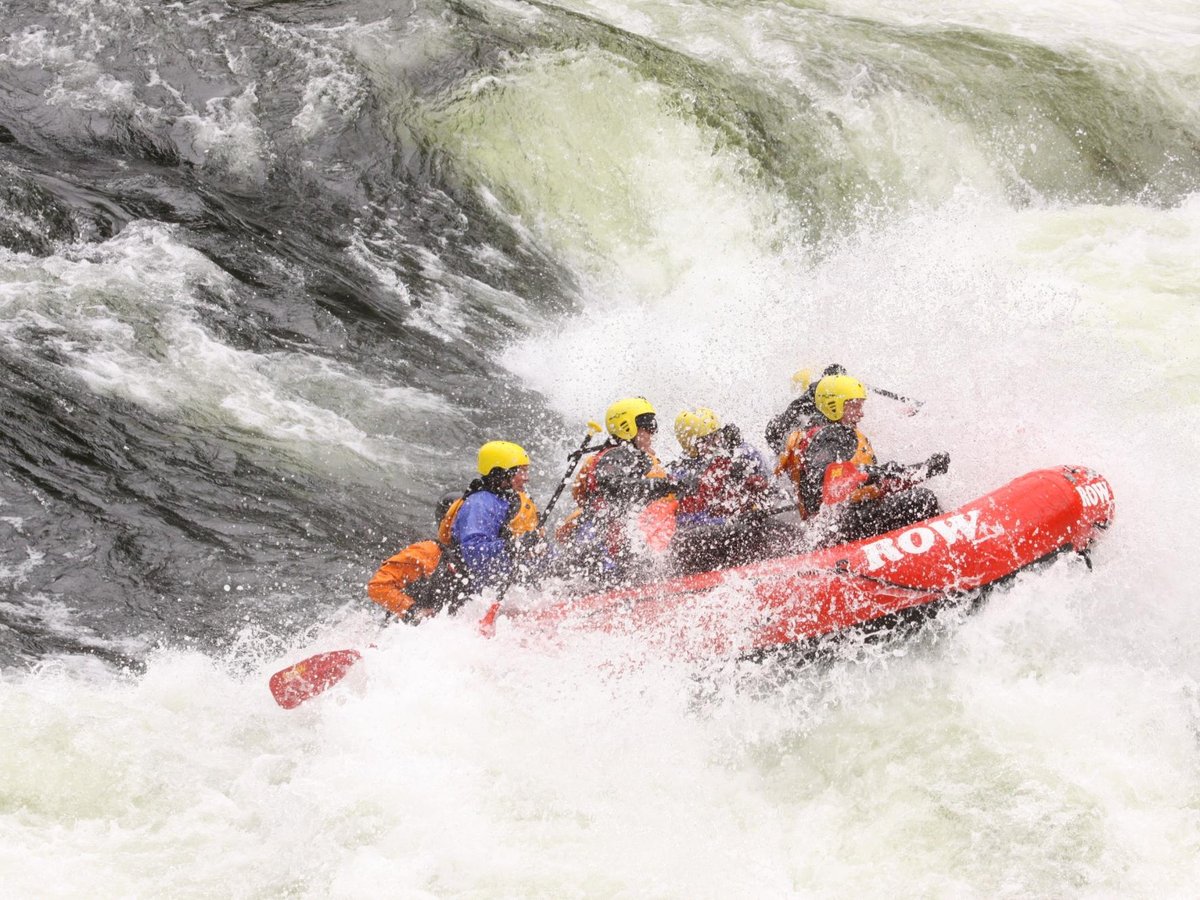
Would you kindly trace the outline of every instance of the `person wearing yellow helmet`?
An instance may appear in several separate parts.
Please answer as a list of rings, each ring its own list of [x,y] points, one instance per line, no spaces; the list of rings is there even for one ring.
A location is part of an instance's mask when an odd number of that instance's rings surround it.
[[[683,452],[683,456],[667,466],[669,474],[680,482],[686,493],[691,493],[708,463],[708,449],[719,439],[720,421],[712,410],[704,407],[682,410],[675,419],[674,428],[675,437]]]
[[[631,577],[635,568],[634,534],[637,527],[650,543],[669,543],[670,535],[662,536],[663,532],[674,530],[674,502],[668,498],[677,487],[655,454],[653,444],[657,431],[657,416],[654,408],[645,397],[629,397],[615,401],[606,410],[605,423],[610,439],[581,469],[572,492],[580,509],[572,527],[573,552],[567,555],[574,567],[597,577],[621,579]]]
[[[780,543],[775,538],[779,530],[761,514],[772,496],[771,473],[760,453],[743,440],[739,429],[731,423],[723,425],[711,409],[699,408],[681,412],[676,420],[676,434],[685,456],[670,467],[670,471],[683,488],[677,519],[679,527],[673,547],[677,569],[686,572],[718,568],[741,564],[766,555]]]
[[[765,438],[770,449],[777,455],[784,453],[787,440],[792,433],[798,431],[806,431],[815,425],[821,423],[821,417],[815,405],[815,393],[820,380],[808,381],[809,370],[802,370],[793,376],[793,383],[801,389],[801,394],[789,404],[784,411],[770,420],[765,431]],[[822,373],[822,378],[835,375],[845,375],[846,371],[843,366],[835,363],[826,367]]]
[[[703,407],[681,411],[675,419],[674,430],[676,438],[687,457],[694,459],[701,455],[705,438],[709,438],[722,427],[719,420],[713,410]]]
[[[846,374],[825,375],[817,384],[813,394],[814,406],[824,421],[803,435],[798,447],[792,445],[799,431],[790,437],[788,451],[793,453],[796,469],[791,473],[797,485],[800,513],[807,517],[819,516],[820,543],[838,543],[857,540],[940,514],[940,504],[933,492],[915,486],[931,477],[946,473],[950,461],[946,453],[936,453],[923,463],[908,466],[893,462],[879,465],[868,438],[857,427],[864,414],[867,391],[861,382]]]
[[[644,443],[649,443],[657,429],[656,411],[646,398],[641,396],[620,399],[614,402],[606,409],[605,420],[606,429],[614,440],[633,442],[637,440],[639,431],[648,438]]]
[[[685,455],[668,470],[685,488],[686,495],[680,502],[680,525],[710,524],[741,515],[761,506],[770,486],[770,471],[761,455],[742,438],[740,429],[731,423],[722,426],[714,411],[706,408],[682,411],[676,419],[676,435]]]
[[[443,519],[442,533],[448,532],[450,545],[461,563],[467,586],[459,600],[459,606],[466,596],[485,587],[506,584],[519,574],[517,557],[520,550],[538,540],[538,509],[526,491],[530,459],[523,447],[509,441],[490,441],[481,446],[477,455],[478,478],[473,480],[460,501],[448,512],[449,528]]]
[[[510,473],[514,476],[519,475],[527,475],[530,462],[529,456],[520,445],[508,441],[495,440],[486,443],[480,447],[477,456],[477,470],[480,476],[487,478]]]

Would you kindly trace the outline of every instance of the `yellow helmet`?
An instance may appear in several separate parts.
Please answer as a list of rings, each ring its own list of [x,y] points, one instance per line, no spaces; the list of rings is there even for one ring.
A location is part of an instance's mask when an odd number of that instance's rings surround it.
[[[496,469],[507,470],[522,466],[527,466],[531,463],[527,452],[520,446],[514,443],[505,441],[491,441],[481,446],[478,452],[478,460],[477,467],[480,475],[488,475]]]
[[[845,374],[825,376],[818,382],[814,397],[815,407],[829,420],[835,422],[842,420],[845,402],[855,399],[865,399],[867,395],[865,386],[857,380]]]
[[[655,416],[655,409],[643,396],[618,400],[609,406],[606,412],[605,421],[606,427],[610,435],[621,440],[632,440],[638,431],[639,423],[635,420],[645,415]]]
[[[693,410],[685,410],[676,417],[674,425],[674,433],[680,445],[688,456],[695,457],[699,451],[697,445],[698,440],[717,431],[720,427],[720,423],[714,412],[707,408],[697,408]]]

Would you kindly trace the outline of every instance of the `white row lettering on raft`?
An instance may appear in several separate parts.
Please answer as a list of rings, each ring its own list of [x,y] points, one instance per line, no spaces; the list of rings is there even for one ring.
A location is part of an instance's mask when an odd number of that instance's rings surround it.
[[[899,562],[907,555],[921,555],[933,548],[939,536],[949,545],[953,545],[960,538],[970,541],[974,539],[978,530],[979,510],[972,510],[964,514],[956,514],[944,520],[933,521],[927,526],[916,526],[901,533],[896,539],[884,538],[862,547],[867,559],[867,571],[874,571],[884,566],[887,561]]]
[[[1095,482],[1090,484],[1076,487],[1078,493],[1084,506],[1093,506],[1107,504],[1113,496],[1106,482]]]

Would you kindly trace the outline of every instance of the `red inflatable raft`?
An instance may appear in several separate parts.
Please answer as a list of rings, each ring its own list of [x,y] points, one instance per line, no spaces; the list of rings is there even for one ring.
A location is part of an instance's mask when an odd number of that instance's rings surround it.
[[[773,559],[737,568],[703,573],[646,586],[569,600],[519,614],[522,625],[540,626],[558,633],[575,630],[634,631],[671,650],[692,656],[751,655],[802,644],[845,629],[883,624],[940,600],[971,594],[1064,551],[1084,552],[1114,515],[1114,498],[1107,480],[1087,468],[1066,466],[1032,472],[951,512],[876,537],[807,554]]]

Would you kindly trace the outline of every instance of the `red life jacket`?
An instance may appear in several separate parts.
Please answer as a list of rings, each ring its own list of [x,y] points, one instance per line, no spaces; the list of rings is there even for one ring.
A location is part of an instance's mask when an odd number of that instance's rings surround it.
[[[735,516],[755,508],[760,497],[770,488],[767,479],[757,472],[747,475],[737,468],[734,457],[722,453],[713,457],[698,478],[695,491],[682,499],[679,504],[679,513],[684,514],[705,514],[723,518]]]
[[[583,514],[602,515],[609,503],[601,494],[596,476],[597,465],[600,458],[621,445],[615,444],[596,453],[583,464],[572,487],[572,495],[578,504],[577,509],[556,529],[556,537],[561,541],[570,539]],[[678,502],[673,493],[646,504],[637,516],[638,528],[649,547],[657,552],[664,552],[668,547],[674,534]],[[605,525],[604,542],[609,553],[614,555],[622,552],[626,543],[623,523],[612,519]],[[650,478],[665,478],[668,474],[655,454],[648,452],[652,467],[641,477]]]
[[[822,484],[822,505],[831,505],[845,501],[856,502],[876,499],[881,495],[877,487],[864,485],[867,475],[858,467],[877,463],[874,451],[865,435],[856,428],[857,444],[856,452],[849,461],[833,463],[826,467]],[[803,485],[807,475],[805,458],[808,449],[817,434],[831,424],[826,423],[813,426],[805,431],[795,431],[790,434],[784,452],[780,455],[775,474],[787,473],[796,489],[798,511],[805,520],[815,514],[817,510],[806,510],[803,500]]]
[[[882,495],[878,486],[865,484],[868,476],[860,467],[877,463],[874,451],[865,435],[855,428],[858,444],[854,455],[849,461],[827,464],[822,483],[822,506],[829,506],[844,502],[856,503],[878,499]]]
[[[576,477],[572,490],[572,496],[581,507],[595,508],[606,502],[600,493],[596,475],[597,464],[601,457],[620,446],[620,444],[615,444],[594,454],[584,463]],[[647,453],[652,463],[651,467],[643,477],[650,478],[666,478],[668,473],[654,453]]]
[[[575,509],[568,515],[555,531],[555,538],[560,543],[568,543],[574,536],[584,510],[592,505],[592,499],[599,496],[595,473],[595,468],[599,457],[615,447],[608,447],[593,454],[584,461],[572,484],[571,493],[576,505]]]

